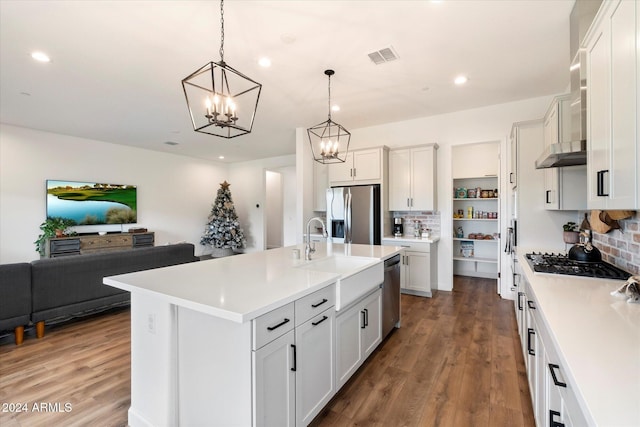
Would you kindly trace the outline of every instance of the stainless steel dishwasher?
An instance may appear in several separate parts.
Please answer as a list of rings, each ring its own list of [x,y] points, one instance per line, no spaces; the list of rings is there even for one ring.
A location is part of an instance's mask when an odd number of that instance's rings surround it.
[[[400,317],[400,255],[397,255],[385,261],[384,268],[384,281],[382,285],[382,336],[383,340],[395,327],[399,327]]]

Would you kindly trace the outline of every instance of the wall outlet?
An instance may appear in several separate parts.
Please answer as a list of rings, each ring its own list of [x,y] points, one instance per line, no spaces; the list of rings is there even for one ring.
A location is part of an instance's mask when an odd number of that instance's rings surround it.
[[[148,322],[147,320],[148,326],[148,332],[152,334],[156,334],[156,315],[154,314],[148,314]]]

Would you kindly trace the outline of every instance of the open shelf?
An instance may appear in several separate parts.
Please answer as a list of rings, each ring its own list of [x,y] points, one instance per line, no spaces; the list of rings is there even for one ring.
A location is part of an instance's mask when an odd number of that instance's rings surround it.
[[[457,261],[473,262],[490,263],[497,264],[498,260],[496,259],[481,257],[468,257],[454,256],[453,259]]]
[[[486,242],[495,243],[499,242],[500,239],[478,239],[464,238],[460,238],[454,237],[453,240],[456,241],[462,241],[481,242]]]

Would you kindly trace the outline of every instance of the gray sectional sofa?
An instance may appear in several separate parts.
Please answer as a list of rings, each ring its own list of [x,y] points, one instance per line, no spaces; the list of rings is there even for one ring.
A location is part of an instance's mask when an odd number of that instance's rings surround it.
[[[113,252],[42,259],[27,263],[8,264],[0,265],[0,330],[14,329],[16,344],[22,343],[24,326],[31,323],[36,325],[36,334],[38,338],[44,336],[45,322],[54,322],[84,315],[116,306],[130,304],[130,293],[103,284],[103,277],[197,261],[193,244],[182,243],[173,245],[149,247]]]

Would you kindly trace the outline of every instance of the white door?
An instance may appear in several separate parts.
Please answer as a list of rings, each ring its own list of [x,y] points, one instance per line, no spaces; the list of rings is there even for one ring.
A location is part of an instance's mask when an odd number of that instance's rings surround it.
[[[413,149],[411,153],[411,171],[412,175],[411,182],[412,189],[411,194],[412,199],[411,208],[413,210],[430,211],[435,210],[436,203],[435,196],[435,181],[434,164],[435,166],[434,158],[435,152],[434,147],[419,148]]]
[[[405,287],[408,289],[426,292],[431,292],[430,275],[430,263],[429,254],[423,252],[405,251],[405,269],[406,273],[405,280]]]
[[[274,426],[295,426],[295,378],[293,354],[294,348],[294,331],[292,330],[259,349],[253,352],[254,386],[254,425],[267,427]]]
[[[328,173],[330,184],[342,182],[349,182],[353,180],[353,152],[348,152],[344,163],[332,163],[328,165]]]
[[[338,390],[344,384],[358,367],[363,357],[362,355],[361,334],[361,323],[360,306],[356,305],[343,312],[341,311],[336,318],[336,382]]]
[[[379,149],[373,149],[371,150],[365,150],[353,152],[353,166],[354,170],[353,175],[354,180],[362,181],[365,180],[381,180],[381,158]]]
[[[394,211],[401,211],[410,210],[409,201],[411,196],[410,191],[411,181],[410,156],[411,158],[410,150],[392,150],[389,154],[389,210]]]
[[[376,347],[381,340],[381,291],[377,291],[365,300],[364,304],[361,311],[361,321],[364,328],[361,328],[362,337],[363,357],[366,358]]]
[[[334,344],[335,310],[331,308],[295,328],[296,345],[296,426],[307,426],[331,398],[335,392],[334,359]]]

